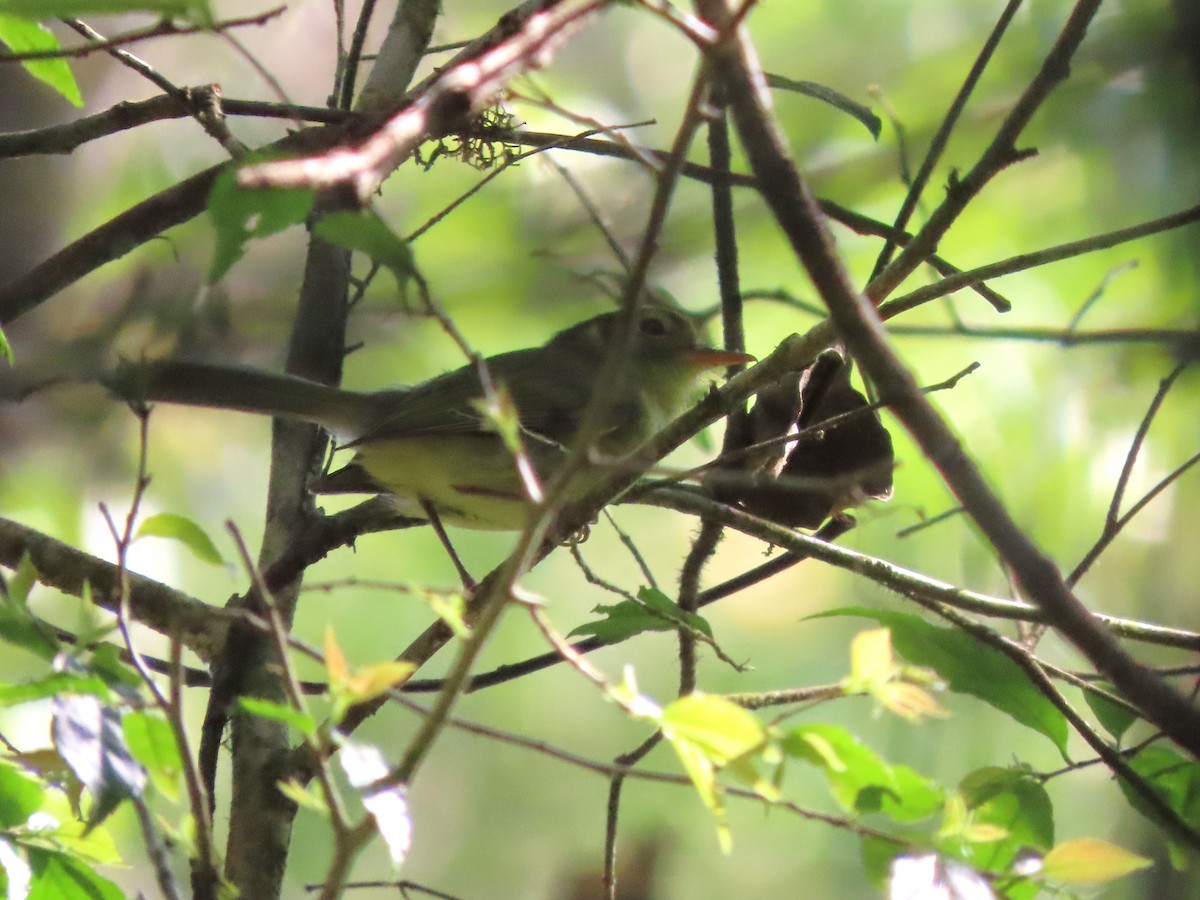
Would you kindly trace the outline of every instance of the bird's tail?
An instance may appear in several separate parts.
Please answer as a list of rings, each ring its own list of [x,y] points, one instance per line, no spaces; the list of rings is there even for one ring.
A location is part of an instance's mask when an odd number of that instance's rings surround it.
[[[170,360],[154,362],[125,362],[102,380],[114,394],[129,402],[163,402],[241,411],[309,422],[320,425],[344,437],[356,437],[369,427],[374,406],[370,395],[347,391],[291,375],[271,373],[247,368]]]

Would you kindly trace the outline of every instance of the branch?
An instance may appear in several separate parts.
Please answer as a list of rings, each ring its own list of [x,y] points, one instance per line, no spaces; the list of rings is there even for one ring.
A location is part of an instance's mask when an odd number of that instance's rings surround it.
[[[390,114],[401,107],[413,75],[429,44],[440,7],[440,0],[400,0],[362,91],[354,105],[355,110],[370,114]],[[343,92],[342,101],[345,106],[349,96]]]
[[[1050,615],[1038,606],[1018,601],[999,598],[964,589],[894,564],[787,528],[719,503],[692,491],[660,488],[638,496],[640,502],[694,515],[708,517],[766,542],[868,578],[874,583],[903,595],[986,616],[1030,622],[1051,622]],[[1200,633],[1170,628],[1102,614],[1093,615],[1116,635],[1157,645],[1200,650]]]
[[[1021,5],[1023,0],[1009,0],[972,65],[963,83],[942,120],[917,173],[913,178],[901,207],[893,223],[895,228],[903,230],[917,206],[926,185],[949,140],[950,134],[958,120],[971,94],[991,59],[1005,31]],[[896,245],[890,238],[881,250],[872,273],[872,279],[884,269],[892,257]]]
[[[39,582],[73,596],[80,596],[88,584],[98,606],[117,613],[120,593],[120,568],[10,519],[0,518],[0,565],[15,569],[27,553],[38,573]],[[219,647],[233,619],[232,615],[144,576],[128,572],[130,608],[135,620],[164,635],[177,634],[182,644],[207,661]]]
[[[69,58],[82,58],[95,52],[106,51],[119,47],[160,37],[195,34],[199,32],[208,33],[217,33],[239,27],[251,25],[262,25],[284,13],[287,6],[279,6],[261,13],[249,16],[224,20],[202,25],[188,23],[180,24],[169,18],[163,18],[154,25],[124,33],[113,37],[91,41],[80,46],[12,53],[0,53],[0,63]]]
[[[865,294],[876,303],[890,295],[893,290],[925,261],[972,199],[1001,171],[1014,163],[1033,155],[1037,151],[1016,149],[1016,141],[1040,106],[1054,88],[1069,76],[1071,59],[1086,35],[1087,29],[1102,0],[1080,0],[1075,5],[1055,44],[1047,54],[1040,69],[999,128],[992,142],[967,174],[950,185],[944,199],[914,239],[886,269],[867,286]],[[697,0],[701,7],[716,7],[721,0]]]
[[[181,97],[165,93],[140,101],[122,101],[102,112],[59,125],[0,134],[0,159],[40,154],[69,154],[85,143],[149,123],[193,116],[194,106]],[[225,115],[298,120],[330,124],[339,124],[360,120],[356,114],[320,107],[301,106],[263,101],[221,98],[220,109]],[[182,92],[191,96],[211,94],[215,88],[211,85],[181,88]]]
[[[1079,240],[1012,257],[948,276],[939,281],[889,301],[887,305],[896,312],[909,308],[908,304],[921,304],[991,279],[1042,266],[1054,262],[1109,248],[1133,240],[1200,222],[1200,204],[1168,215],[1132,226],[1103,233]]]
[[[24,275],[0,288],[0,327],[8,324],[58,292],[108,262],[118,259],[171,227],[188,221],[205,208],[213,183],[223,167],[215,166],[190,177],[138,204],[64,248]]]
[[[990,340],[1012,340],[1058,344],[1065,349],[1093,345],[1116,344],[1141,344],[1164,345],[1181,357],[1194,358],[1200,355],[1200,329],[1174,329],[1140,328],[1110,329],[1080,332],[1065,328],[1039,327],[993,327],[979,328],[957,325],[945,326],[895,325],[888,328],[890,334],[900,336],[970,338]]]
[[[239,184],[248,187],[290,187],[320,190],[346,189],[361,203],[368,201],[383,180],[430,135],[456,132],[473,114],[487,107],[509,80],[543,64],[565,36],[593,14],[608,5],[607,0],[549,0],[536,6],[525,18],[509,13],[492,33],[489,41],[478,53],[437,74],[432,82],[418,87],[411,102],[364,141],[353,147],[343,146],[320,155],[249,166],[239,172]]]

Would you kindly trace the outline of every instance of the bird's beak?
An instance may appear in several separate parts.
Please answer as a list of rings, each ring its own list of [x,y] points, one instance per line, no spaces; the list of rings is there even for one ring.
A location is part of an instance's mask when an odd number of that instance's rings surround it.
[[[686,357],[687,361],[697,369],[713,368],[755,362],[757,357],[740,352],[701,347],[688,350]]]

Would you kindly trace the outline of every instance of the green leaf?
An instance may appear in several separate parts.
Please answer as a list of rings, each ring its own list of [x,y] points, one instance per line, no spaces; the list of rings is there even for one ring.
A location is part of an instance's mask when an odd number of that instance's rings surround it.
[[[209,212],[216,231],[216,241],[213,260],[208,275],[209,284],[215,282],[225,275],[245,252],[245,245],[252,238],[265,237],[305,221],[311,209],[314,197],[312,191],[300,189],[248,189],[237,186],[237,169],[230,168],[218,177],[210,195]],[[262,162],[265,158],[260,155],[246,162]]]
[[[9,342],[2,328],[0,328],[0,358],[3,358],[10,366],[15,362],[15,358]]]
[[[1112,702],[1105,697],[1086,690],[1082,692],[1084,699],[1101,724],[1118,742],[1131,725],[1139,718],[1126,707]],[[1095,685],[1113,692],[1113,686],[1105,682],[1100,682]]]
[[[89,662],[89,668],[103,680],[105,684],[119,692],[125,689],[139,689],[143,686],[141,677],[135,669],[121,658],[121,649],[112,643],[101,643],[94,647]]]
[[[644,586],[638,593],[640,603],[628,600],[612,605],[598,605],[594,611],[603,614],[604,618],[583,624],[572,630],[568,636],[591,635],[607,643],[616,643],[643,632],[675,630],[682,623],[711,638],[712,630],[707,620],[697,614],[684,612],[673,600],[659,590]]]
[[[95,675],[86,675],[73,672],[56,672],[32,682],[0,684],[0,708],[67,694],[86,695],[107,701],[112,695],[102,678]]]
[[[1151,746],[1141,751],[1129,760],[1131,766],[1161,797],[1165,803],[1193,828],[1200,828],[1200,763],[1183,757],[1168,747]],[[1126,780],[1118,778],[1118,784],[1130,805],[1153,822],[1161,824],[1160,816]],[[1171,841],[1172,861],[1177,865],[1195,855]]]
[[[671,743],[703,803],[713,818],[717,833],[719,846],[723,854],[728,855],[732,849],[732,835],[728,825],[724,797],[724,792],[716,778],[716,770],[712,761],[699,747],[684,740],[675,740]]]
[[[0,827],[8,829],[24,825],[32,814],[41,808],[45,791],[40,781],[32,777],[16,766],[0,761]]]
[[[416,270],[415,263],[409,244],[391,230],[375,212],[368,210],[358,212],[336,212],[322,217],[315,225],[314,232],[318,237],[349,250],[360,252],[391,271],[397,282],[399,290],[403,292]]]
[[[48,662],[54,659],[58,653],[58,645],[54,637],[41,627],[37,621],[23,605],[5,603],[0,608],[0,638],[13,645],[21,647],[33,653]]]
[[[22,607],[26,607],[33,585],[38,581],[38,573],[28,552],[24,552],[14,573],[7,583],[4,594],[6,600]]]
[[[831,790],[838,801],[847,811],[864,812],[881,811],[886,794],[899,799],[900,784],[891,766],[853,734],[840,727],[822,724],[797,726],[785,732],[779,743],[787,755],[812,763],[824,770]]]
[[[811,763],[823,769],[835,798],[847,810],[862,813],[880,812],[898,822],[911,823],[928,818],[944,807],[945,791],[941,786],[907,766],[892,766],[848,731],[833,725],[813,724],[795,727],[784,733],[780,741],[781,748],[788,755]]]
[[[201,23],[212,22],[212,16],[207,2],[203,0],[0,0],[0,13],[36,20],[144,12],[153,14],[159,17],[182,17]]]
[[[968,775],[961,783],[959,795],[967,821],[956,831],[944,824],[939,836],[939,848],[968,862],[979,869],[994,872],[1008,872],[1015,860],[1030,849],[1044,851],[1053,845],[1055,828],[1051,801],[1042,783],[1023,767],[986,767]],[[980,838],[990,830],[996,837]]]
[[[732,841],[725,814],[724,793],[716,778],[717,769],[729,767],[742,781],[753,784],[758,780],[749,764],[751,754],[766,748],[768,735],[764,726],[748,711],[723,698],[699,693],[694,693],[680,698],[664,707],[659,717],[659,722],[664,738],[672,745],[704,804],[714,818],[719,844],[723,853],[731,852]],[[760,789],[760,793],[768,794],[768,790]]]
[[[130,712],[123,717],[122,722],[125,740],[131,754],[146,770],[157,789],[165,796],[172,800],[178,800],[180,793],[180,781],[183,769],[183,765],[175,734],[170,724],[161,714],[145,712]]]
[[[27,551],[22,557],[13,575],[6,583],[0,582],[0,637],[13,645],[22,647],[48,661],[54,660],[58,652],[58,642],[30,613],[27,606],[29,595],[39,576]]]
[[[905,823],[919,822],[932,816],[943,807],[945,800],[945,789],[939,784],[905,765],[892,765],[893,781],[890,789],[881,796],[880,811],[895,821]]]
[[[809,81],[797,81],[778,75],[767,73],[766,78],[768,85],[773,88],[791,91],[816,99],[848,114],[864,125],[874,138],[878,140],[883,122],[866,106],[829,87]]]
[[[102,642],[119,628],[115,622],[103,618],[95,602],[91,582],[85,578],[82,583],[79,594],[79,602],[77,608],[77,619],[75,627],[75,645],[81,647],[106,646]]]
[[[385,693],[410,678],[416,668],[416,663],[396,660],[379,663],[357,668],[339,678],[331,679],[329,691],[332,701],[331,719],[338,722],[351,706],[371,700]]]
[[[1055,833],[1052,803],[1041,780],[1025,767],[985,767],[968,774],[960,783],[960,790],[971,808],[980,809],[1000,795],[1011,795],[1020,806],[1020,822],[1013,819],[1006,822],[1008,829],[1020,838],[1022,845],[1044,850],[1054,845]]]
[[[243,711],[257,716],[286,724],[307,736],[315,736],[318,729],[318,723],[312,716],[287,705],[252,697],[240,697],[238,702]]]
[[[134,540],[146,537],[160,537],[175,540],[183,544],[200,560],[220,566],[224,561],[212,540],[202,528],[192,520],[184,516],[171,513],[158,513],[141,521]]]
[[[863,873],[874,887],[881,888],[887,883],[894,861],[909,850],[906,844],[865,833],[861,838],[860,851]]]
[[[115,884],[99,875],[82,862],[64,853],[29,848],[28,854],[33,875],[32,887],[25,900],[124,900],[124,895]]]
[[[1008,657],[959,630],[937,627],[914,615],[856,607],[848,607],[819,614],[813,618],[841,615],[855,615],[871,618],[891,628],[893,646],[912,663],[934,669],[954,691],[975,696],[1024,725],[1048,737],[1066,759],[1068,726],[1061,712],[1029,682],[1019,667]]]
[[[6,11],[9,4],[6,0],[0,0],[0,41],[15,54],[34,51],[57,50],[60,46],[56,36],[38,22],[10,14]],[[29,74],[48,85],[75,107],[82,107],[84,102],[80,90],[65,58],[24,61],[22,65]],[[12,363],[12,353],[1,331],[0,334],[0,355]]]
[[[18,837],[19,844],[24,847],[67,853],[73,858],[90,864],[111,865],[122,865],[122,860],[113,837],[104,827],[90,827],[84,822],[70,820],[49,828],[40,827],[35,830],[23,830]]]
[[[413,590],[420,594],[433,612],[451,629],[455,636],[461,639],[470,635],[470,629],[465,617],[467,604],[465,595],[459,591],[434,590],[422,587],[414,587]]]

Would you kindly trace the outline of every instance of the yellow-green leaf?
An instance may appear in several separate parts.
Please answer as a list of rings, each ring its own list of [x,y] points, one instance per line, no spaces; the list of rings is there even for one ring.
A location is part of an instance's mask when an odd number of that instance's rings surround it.
[[[663,708],[661,724],[664,736],[669,740],[681,739],[697,746],[719,767],[764,745],[767,736],[765,728],[750,712],[724,698],[695,692],[680,698]]]
[[[415,664],[407,661],[389,661],[360,668],[342,682],[342,687],[346,695],[355,703],[368,701],[382,694],[408,678],[415,670]]]
[[[282,794],[290,799],[299,806],[309,809],[327,817],[329,813],[327,804],[317,791],[294,780],[282,780],[275,783],[278,789]]]
[[[671,742],[698,794],[713,818],[721,853],[728,855],[732,848],[732,836],[727,821],[723,790],[716,778],[716,770],[710,757],[698,746],[685,740],[676,739]]]
[[[869,690],[873,687],[885,683],[893,677],[896,667],[891,640],[891,631],[887,627],[860,631],[852,640],[850,648],[851,666],[849,682],[859,690]]]
[[[348,668],[344,654],[337,641],[333,627],[331,623],[327,623],[324,632],[324,656],[331,686],[336,689],[347,678]]]
[[[161,537],[179,541],[201,560],[213,564],[220,565],[225,562],[210,537],[196,522],[184,516],[171,513],[160,513],[149,517],[140,524],[135,539],[146,537]]]
[[[917,685],[903,681],[896,681],[880,686],[874,694],[882,706],[890,712],[912,722],[931,717],[946,718],[949,714],[934,698],[928,691]]]
[[[1042,874],[1048,879],[1060,883],[1076,885],[1100,885],[1152,865],[1152,861],[1108,842],[1093,838],[1081,838],[1063,842],[1048,851],[1043,860]]]
[[[421,594],[433,612],[439,616],[458,638],[466,638],[470,633],[470,629],[465,619],[466,602],[465,597],[461,592],[425,590]]]

